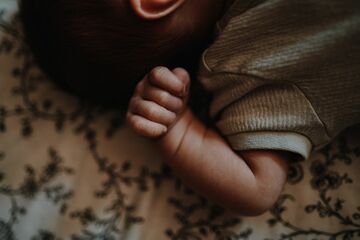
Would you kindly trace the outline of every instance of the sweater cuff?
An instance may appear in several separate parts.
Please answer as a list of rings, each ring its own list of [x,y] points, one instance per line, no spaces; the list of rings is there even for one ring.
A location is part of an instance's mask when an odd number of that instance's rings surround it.
[[[301,155],[304,159],[308,158],[311,152],[312,148],[312,144],[308,138],[300,134],[291,132],[285,132],[268,131],[264,132],[245,132],[227,136],[228,141],[234,150],[242,151],[243,150],[258,150],[262,149],[273,150],[280,150],[289,151]]]

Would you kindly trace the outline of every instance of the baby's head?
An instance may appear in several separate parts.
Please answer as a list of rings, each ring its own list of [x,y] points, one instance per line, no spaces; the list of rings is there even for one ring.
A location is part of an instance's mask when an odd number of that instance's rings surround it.
[[[205,48],[214,24],[221,14],[224,1],[215,0],[30,0],[22,0],[21,5],[21,16],[27,41],[34,53],[36,60],[43,69],[52,79],[68,89],[85,96],[97,100],[125,103],[132,93],[133,86],[149,71],[154,67],[159,65],[187,67],[197,62],[200,52]]]

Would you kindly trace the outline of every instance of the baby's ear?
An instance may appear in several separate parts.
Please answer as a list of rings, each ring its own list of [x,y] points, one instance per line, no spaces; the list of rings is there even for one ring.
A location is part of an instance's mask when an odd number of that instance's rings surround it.
[[[166,16],[170,14],[180,7],[186,0],[129,0],[131,4],[131,6],[135,13],[140,17],[146,20],[156,20]]]

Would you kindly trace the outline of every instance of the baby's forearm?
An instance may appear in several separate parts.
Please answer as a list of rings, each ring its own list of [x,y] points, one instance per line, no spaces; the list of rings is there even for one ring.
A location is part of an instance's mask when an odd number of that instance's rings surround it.
[[[167,162],[188,185],[218,203],[240,214],[247,215],[257,215],[269,209],[275,202],[281,192],[287,176],[287,164],[284,155],[275,151],[251,151],[239,153],[235,153],[218,133],[211,129],[207,128],[196,118],[192,114],[190,110],[186,111],[179,121],[168,133],[157,142],[164,154]]]
[[[157,138],[157,143],[164,154],[166,160],[186,183],[194,189],[222,205],[244,215],[258,215],[272,206],[278,197],[286,180],[287,170],[286,158],[276,151],[254,151],[235,153],[221,136],[214,129],[209,129],[195,117],[186,105],[190,81],[190,77],[186,70],[177,68],[172,70],[162,67],[157,67],[144,77],[138,84],[129,105],[127,116],[127,121],[130,127],[138,134],[146,137]]]

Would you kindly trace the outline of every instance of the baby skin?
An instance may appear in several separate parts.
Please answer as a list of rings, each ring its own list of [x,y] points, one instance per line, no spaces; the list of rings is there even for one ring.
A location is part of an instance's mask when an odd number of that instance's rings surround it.
[[[256,150],[235,152],[215,129],[208,128],[200,121],[194,115],[187,105],[188,96],[191,80],[187,70],[180,68],[171,70],[165,67],[156,67],[138,83],[130,102],[127,114],[127,121],[130,127],[139,135],[154,139],[156,145],[163,154],[165,160],[183,180],[189,186],[205,196],[237,214],[252,216],[261,214],[273,206],[280,194],[286,181],[288,168],[287,163],[289,156],[284,152],[269,150]]]

